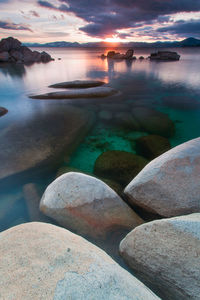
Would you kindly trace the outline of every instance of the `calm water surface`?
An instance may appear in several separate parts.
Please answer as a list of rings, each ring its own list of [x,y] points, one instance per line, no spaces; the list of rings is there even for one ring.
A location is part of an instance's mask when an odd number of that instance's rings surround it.
[[[0,128],[2,132],[9,126],[18,122],[24,122],[36,117],[40,112],[44,114],[54,109],[55,101],[41,101],[31,100],[27,95],[41,93],[49,91],[48,85],[59,82],[79,79],[82,80],[87,79],[102,80],[121,91],[121,103],[129,105],[133,102],[159,110],[168,114],[174,122],[176,129],[176,133],[170,140],[172,147],[200,135],[200,108],[189,106],[188,101],[200,103],[200,48],[176,49],[181,55],[181,60],[177,62],[152,62],[148,60],[136,61],[110,61],[97,57],[108,50],[96,49],[50,48],[44,50],[51,54],[55,61],[45,64],[36,64],[29,66],[0,64],[0,106],[6,107],[10,113],[0,118]],[[109,129],[101,122],[97,122],[90,133],[72,155],[69,162],[70,166],[91,173],[96,159],[104,150],[123,150],[135,153],[127,137],[132,138],[145,134],[140,132],[129,132],[125,134]],[[13,186],[0,190],[0,230],[4,230],[14,225],[33,220],[28,211],[26,203],[22,193],[23,182],[17,184],[13,182]],[[80,103],[73,99],[73,104],[92,110],[97,114],[102,110],[106,110],[101,105],[107,100],[93,99],[93,106],[85,101]],[[163,96],[182,96],[187,102],[186,108],[181,102],[169,105],[163,102]],[[55,174],[49,174],[49,177],[45,178],[38,176],[38,183],[41,189],[41,195],[48,183],[55,178]],[[134,52],[137,57],[142,55],[146,58],[154,49],[139,49]],[[56,104],[60,109],[72,101],[64,100]],[[91,136],[100,142],[100,145],[90,143]]]

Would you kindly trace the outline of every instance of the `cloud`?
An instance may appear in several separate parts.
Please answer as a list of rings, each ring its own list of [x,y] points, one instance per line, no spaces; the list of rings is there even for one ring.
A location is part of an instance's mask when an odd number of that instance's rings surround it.
[[[39,13],[33,10],[30,10],[29,13],[34,17],[38,17],[39,18],[40,17]]]
[[[162,27],[156,30],[159,32],[162,33],[168,32],[169,33],[176,34],[180,36],[187,37],[191,36],[198,37],[200,36],[200,20],[193,20],[185,21],[181,20],[179,21],[174,23],[173,25],[169,26]]]
[[[182,12],[189,12],[200,11],[200,0],[127,0],[57,0],[61,5],[55,5],[48,1],[40,1],[36,2],[41,6],[51,9],[60,10],[58,11],[71,13],[89,23],[79,29],[90,36],[104,38],[109,36],[118,34],[118,30],[121,30],[129,28],[135,28],[140,22],[142,23],[151,24],[157,22],[159,23],[168,22],[170,19],[169,15]]]
[[[0,21],[0,27],[1,29],[14,30],[23,30],[32,32],[32,31],[28,25],[24,24],[18,24],[7,21]]]

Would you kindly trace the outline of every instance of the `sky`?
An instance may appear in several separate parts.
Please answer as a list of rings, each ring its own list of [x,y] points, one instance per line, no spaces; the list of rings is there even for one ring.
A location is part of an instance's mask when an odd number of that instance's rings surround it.
[[[42,43],[58,41],[81,42],[96,42],[100,41],[115,42],[128,42],[132,41],[139,42],[170,41],[177,40],[181,40],[188,37],[200,38],[200,0],[46,0],[0,0],[0,38],[5,38],[9,36],[13,36],[23,42],[35,42]]]

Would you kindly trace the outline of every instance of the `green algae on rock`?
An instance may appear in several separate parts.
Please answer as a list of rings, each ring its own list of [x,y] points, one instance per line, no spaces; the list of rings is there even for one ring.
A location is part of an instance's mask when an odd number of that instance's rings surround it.
[[[123,185],[123,186],[127,184],[141,171],[148,162],[145,158],[142,157],[129,152],[116,150],[111,150],[103,153],[98,157],[95,163],[94,168],[94,173],[98,176],[100,176],[111,179],[118,182]]]
[[[148,159],[153,159],[157,157],[167,151],[170,150],[171,146],[169,140],[166,138],[161,136],[155,135],[147,135],[149,136],[144,136],[137,139],[136,139],[134,144],[136,144],[136,150],[138,154],[143,156],[147,158]]]

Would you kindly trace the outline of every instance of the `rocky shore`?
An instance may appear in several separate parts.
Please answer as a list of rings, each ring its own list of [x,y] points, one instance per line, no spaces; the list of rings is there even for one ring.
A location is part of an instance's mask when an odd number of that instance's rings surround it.
[[[41,213],[55,220],[59,226],[43,223],[30,223],[19,225],[0,233],[0,248],[1,262],[0,275],[2,279],[1,298],[6,299],[111,299],[123,299],[144,300],[148,299],[199,300],[200,288],[199,280],[200,272],[200,186],[199,182],[200,168],[200,158],[199,154],[200,138],[194,139],[170,149],[170,145],[165,138],[154,135],[138,140],[140,148],[149,150],[151,161],[135,157],[135,161],[140,165],[136,167],[131,164],[132,157],[126,156],[125,166],[130,164],[136,171],[129,178],[123,171],[121,153],[108,153],[108,158],[116,155],[120,171],[109,159],[99,158],[102,162],[97,161],[95,172],[102,176],[113,179],[113,172],[109,173],[107,169],[114,167],[116,178],[122,185],[126,185],[124,191],[119,195],[103,181],[93,176],[70,170],[59,176],[46,189],[38,204]],[[106,253],[82,238],[113,242],[119,250],[122,257],[134,274],[129,273],[112,260]],[[151,216],[151,221],[145,222],[140,215],[141,209]],[[30,199],[33,189],[33,185],[27,185],[24,191]],[[67,230],[72,230],[75,234]],[[139,280],[147,285],[142,284]]]
[[[9,38],[2,39],[0,42],[0,63],[19,63],[28,64],[36,62],[41,62],[46,63],[50,61],[54,60],[49,54],[44,51],[43,52],[33,51],[27,47],[22,45],[20,41],[11,37],[7,37]]]

